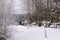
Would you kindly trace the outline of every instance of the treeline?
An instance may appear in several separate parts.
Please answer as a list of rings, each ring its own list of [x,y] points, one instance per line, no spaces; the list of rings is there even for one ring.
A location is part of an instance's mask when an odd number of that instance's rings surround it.
[[[46,21],[50,21],[51,23],[56,22],[60,22],[60,0],[45,0],[47,1],[39,0],[31,0],[30,4],[31,3],[32,3],[31,7],[33,8],[31,9],[34,9],[31,13],[29,8],[27,9],[29,10],[28,13],[28,19],[29,23],[36,22]],[[29,6],[29,4],[28,2],[28,8]]]

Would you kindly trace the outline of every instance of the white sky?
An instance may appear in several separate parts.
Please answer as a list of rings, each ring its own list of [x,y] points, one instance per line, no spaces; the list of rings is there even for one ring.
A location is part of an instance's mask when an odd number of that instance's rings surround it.
[[[23,9],[26,9],[26,4],[24,2],[26,1],[22,0],[13,0],[12,5],[13,6],[12,9],[13,13],[21,14],[25,14],[26,12],[27,11]]]

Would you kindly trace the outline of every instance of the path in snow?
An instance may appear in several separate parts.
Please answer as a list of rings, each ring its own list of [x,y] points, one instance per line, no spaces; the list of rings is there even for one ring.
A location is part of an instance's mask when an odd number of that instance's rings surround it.
[[[9,40],[60,40],[60,29],[56,29],[46,28],[47,38],[45,38],[45,29],[40,27],[31,27],[27,28],[26,26],[20,26],[22,25],[18,26],[10,26],[9,30],[8,31],[9,34],[7,35],[11,35],[6,39]]]

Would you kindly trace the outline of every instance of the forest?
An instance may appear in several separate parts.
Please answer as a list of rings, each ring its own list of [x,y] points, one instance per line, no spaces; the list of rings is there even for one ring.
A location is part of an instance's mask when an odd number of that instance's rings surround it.
[[[19,1],[18,3],[14,3],[17,1],[15,0],[0,0],[0,39],[2,40],[2,39],[6,40],[6,32],[7,34],[6,30],[8,30],[7,27],[11,25],[19,25],[20,20],[21,21],[23,22],[26,21],[27,19],[28,24],[32,24],[32,23],[36,22],[36,24],[38,24],[42,22],[43,21],[47,21],[51,23],[60,23],[60,0],[20,0]],[[24,26],[26,23],[27,22],[25,22]],[[23,1],[22,4],[21,2],[22,1]],[[20,2],[21,4],[21,5],[20,6]],[[17,6],[17,4],[18,4],[18,5]]]

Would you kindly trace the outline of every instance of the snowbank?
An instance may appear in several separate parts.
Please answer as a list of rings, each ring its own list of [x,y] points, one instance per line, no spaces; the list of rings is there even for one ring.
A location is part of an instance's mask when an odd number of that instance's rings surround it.
[[[17,25],[15,26],[9,26],[11,27],[9,32],[11,37],[7,38],[7,40],[60,40],[60,29],[55,29],[49,28],[37,27],[32,27],[20,26],[22,25],[18,26]],[[45,37],[45,33],[46,35],[48,37]],[[10,31],[11,31],[11,32],[10,33]]]

